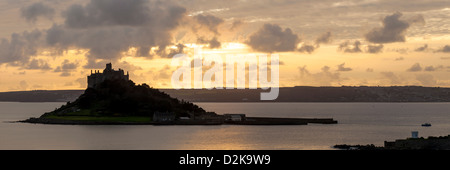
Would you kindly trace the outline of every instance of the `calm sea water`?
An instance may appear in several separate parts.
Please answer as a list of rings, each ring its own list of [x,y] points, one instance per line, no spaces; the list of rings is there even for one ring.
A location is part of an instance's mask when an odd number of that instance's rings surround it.
[[[244,113],[250,116],[270,117],[325,118],[333,118],[339,121],[339,124],[329,125],[314,124],[298,126],[235,126],[231,125],[211,126],[146,126],[62,125],[47,125],[10,122],[39,116],[45,112],[50,111],[65,103],[18,103],[0,102],[0,149],[148,149],[152,150],[167,149],[173,150],[182,149],[266,149],[270,150],[289,149],[329,149],[336,144],[373,144],[382,146],[384,141],[388,141],[410,137],[412,131],[419,131],[419,136],[441,136],[450,134],[450,103],[196,103],[207,110],[219,113]],[[421,127],[421,124],[427,122],[433,123],[431,127]]]

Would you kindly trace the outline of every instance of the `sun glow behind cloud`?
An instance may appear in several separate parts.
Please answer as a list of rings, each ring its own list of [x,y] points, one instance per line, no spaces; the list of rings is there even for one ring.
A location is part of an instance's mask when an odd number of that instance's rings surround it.
[[[170,67],[170,57],[180,52],[192,55],[194,47],[203,47],[203,53],[225,56],[229,54],[267,54],[274,53],[280,55],[280,86],[312,85],[316,86],[365,85],[405,85],[450,86],[449,68],[450,48],[449,13],[450,3],[439,1],[398,1],[394,2],[379,0],[330,2],[326,1],[279,1],[273,2],[251,1],[189,1],[163,2],[158,4],[151,0],[127,2],[131,6],[126,6],[127,13],[116,13],[112,7],[122,0],[113,0],[95,4],[88,0],[75,0],[52,4],[38,0],[33,2],[17,1],[0,2],[1,7],[8,9],[0,11],[1,34],[0,69],[0,91],[42,89],[65,89],[84,88],[86,77],[92,69],[103,69],[105,62],[113,62],[114,67],[130,71],[131,77],[136,83],[147,83],[155,87],[170,88],[170,75],[175,68]],[[104,15],[98,17],[72,18],[76,16],[89,16],[93,14],[85,11],[96,10]],[[38,8],[40,12],[29,16],[31,7]],[[417,63],[422,68],[415,71],[407,70]],[[85,12],[75,10],[75,4],[81,5]],[[399,39],[388,39],[386,35],[394,35]],[[267,7],[264,11],[256,7]],[[424,23],[418,21],[422,16]],[[404,27],[395,27],[403,23]],[[404,2],[412,4],[405,6]],[[97,5],[106,5],[101,8]]]

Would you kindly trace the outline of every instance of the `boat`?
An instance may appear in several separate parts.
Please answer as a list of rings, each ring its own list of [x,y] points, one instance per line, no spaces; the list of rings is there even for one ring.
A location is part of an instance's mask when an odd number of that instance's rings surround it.
[[[425,123],[420,126],[429,127],[432,125],[429,123]]]

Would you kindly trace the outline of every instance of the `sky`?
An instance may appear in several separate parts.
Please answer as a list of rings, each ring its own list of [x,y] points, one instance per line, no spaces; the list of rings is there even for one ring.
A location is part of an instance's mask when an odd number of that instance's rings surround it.
[[[437,87],[450,87],[450,1],[446,0],[301,0],[230,0],[224,1],[206,0],[17,0],[0,0],[0,91],[85,89],[87,85],[86,77],[93,70],[103,70],[106,63],[113,62],[113,68],[129,71],[131,79],[138,84],[145,83],[156,88],[171,88],[171,75],[178,68],[170,65],[174,54],[184,53],[192,56],[195,47],[201,47],[204,54],[232,55],[245,54],[279,54],[279,83],[281,87],[304,86],[403,86],[407,85]]]

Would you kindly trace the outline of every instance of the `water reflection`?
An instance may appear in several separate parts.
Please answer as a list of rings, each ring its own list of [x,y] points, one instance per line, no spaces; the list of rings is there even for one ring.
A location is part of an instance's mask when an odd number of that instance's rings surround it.
[[[167,149],[203,149],[207,150],[218,149],[222,150],[237,149],[277,150],[282,149],[327,149],[336,144],[368,144],[383,145],[384,140],[392,140],[409,137],[412,131],[419,131],[419,135],[424,137],[446,135],[450,134],[450,113],[450,104],[446,103],[198,103],[207,110],[213,110],[219,113],[245,113],[250,116],[308,117],[332,117],[340,122],[339,124],[327,125],[312,124],[304,126],[234,126],[230,125],[214,126],[93,126],[71,125],[50,125],[15,123],[9,123],[5,122],[25,119],[29,117],[36,117],[63,104],[61,103],[0,103],[0,149],[148,149],[152,150]],[[422,122],[431,122],[433,127],[421,127]]]

